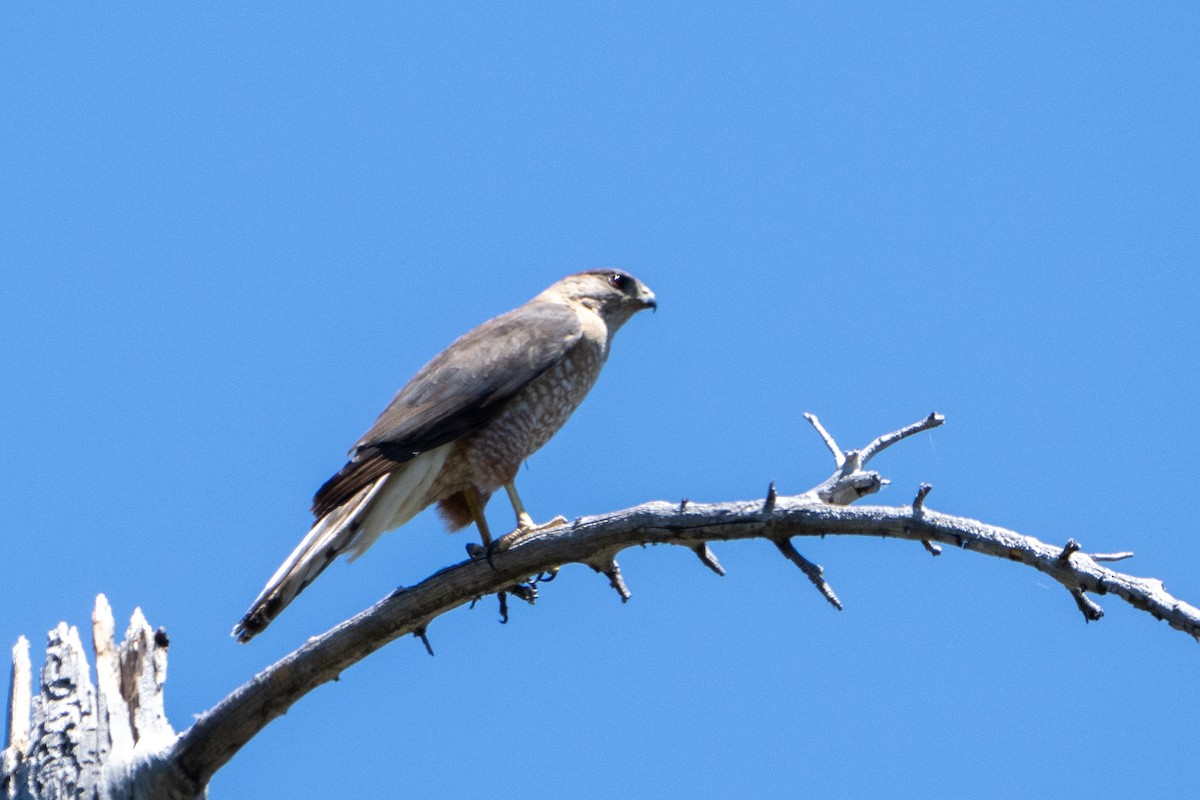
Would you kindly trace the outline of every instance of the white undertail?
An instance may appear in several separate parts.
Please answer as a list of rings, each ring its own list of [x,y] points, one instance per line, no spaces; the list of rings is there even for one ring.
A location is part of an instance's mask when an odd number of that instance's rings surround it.
[[[373,545],[383,533],[405,524],[428,505],[428,491],[445,461],[450,446],[444,446],[419,455],[362,489],[348,501],[316,521],[304,539],[271,577],[232,634],[241,641],[247,641],[263,629],[313,581],[338,556],[345,553],[352,562]]]

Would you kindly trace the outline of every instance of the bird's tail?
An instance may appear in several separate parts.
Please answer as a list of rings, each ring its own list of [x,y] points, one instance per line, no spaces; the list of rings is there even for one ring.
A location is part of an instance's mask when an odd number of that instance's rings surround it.
[[[383,475],[373,483],[365,487],[348,501],[316,521],[304,539],[274,574],[241,620],[233,629],[232,634],[239,642],[245,643],[264,630],[283,609],[287,606],[339,555],[354,545],[372,502],[388,482],[390,475]]]

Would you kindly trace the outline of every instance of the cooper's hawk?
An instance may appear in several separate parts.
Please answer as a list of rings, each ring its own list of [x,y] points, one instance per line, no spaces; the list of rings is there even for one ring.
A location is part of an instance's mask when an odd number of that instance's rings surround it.
[[[565,277],[522,306],[486,322],[462,336],[416,373],[349,453],[349,462],[317,491],[312,508],[316,520],[309,533],[268,582],[232,634],[244,643],[260,632],[342,552],[356,559],[385,532],[401,526],[435,501],[449,529],[457,530],[474,521],[486,546],[492,543],[483,509],[495,489],[505,487],[518,521],[513,536],[537,529],[518,497],[513,481],[520,464],[552,437],[586,396],[607,358],[614,333],[639,310],[656,307],[655,295],[641,282],[621,270],[593,270]]]

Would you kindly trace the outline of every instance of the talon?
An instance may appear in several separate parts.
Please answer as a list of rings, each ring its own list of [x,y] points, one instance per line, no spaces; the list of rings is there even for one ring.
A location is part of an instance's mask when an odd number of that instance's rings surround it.
[[[549,530],[567,523],[567,519],[563,515],[558,515],[546,522],[540,524],[534,523],[531,517],[527,514],[522,514],[518,519],[518,528],[505,536],[510,536],[515,533],[520,533],[523,535]]]
[[[502,538],[508,538],[516,534],[526,535],[530,533],[538,532],[566,524],[568,520],[560,514],[550,521],[541,525],[534,523],[520,499],[514,483],[510,481],[504,485],[516,516],[517,526],[516,530]]]
[[[528,584],[519,584],[509,587],[508,591],[515,597],[528,603],[532,606],[537,599],[538,593],[535,584],[532,583]]]
[[[492,559],[495,552],[499,552],[496,547],[497,542],[492,542],[485,546],[473,542],[466,544],[466,550],[470,558],[477,561],[485,558],[489,566],[495,571],[496,569]]]
[[[553,529],[566,524],[566,518],[560,515],[555,517],[546,523],[536,524],[525,514],[520,520],[517,528],[496,540],[493,545],[496,552],[503,552],[522,539],[530,535]]]
[[[559,568],[553,568],[553,569],[546,571],[540,573],[531,580],[532,585],[533,584],[552,582],[556,578],[559,573]]]

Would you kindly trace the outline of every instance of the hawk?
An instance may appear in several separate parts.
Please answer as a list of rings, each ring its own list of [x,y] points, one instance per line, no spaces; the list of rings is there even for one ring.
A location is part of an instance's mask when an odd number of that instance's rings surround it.
[[[563,278],[520,307],[488,321],[460,337],[415,374],[350,451],[348,462],[317,491],[311,508],[316,520],[305,538],[270,579],[232,634],[245,643],[269,626],[270,622],[338,556],[345,553],[351,561],[363,553],[385,532],[402,526],[434,502],[451,532],[474,522],[486,547],[493,543],[483,511],[492,493],[503,486],[516,514],[517,528],[508,536],[515,537],[564,521],[560,518],[541,526],[535,525],[518,496],[513,480],[520,465],[556,433],[589,392],[607,358],[615,332],[639,310],[657,307],[654,293],[624,270],[590,270]]]

